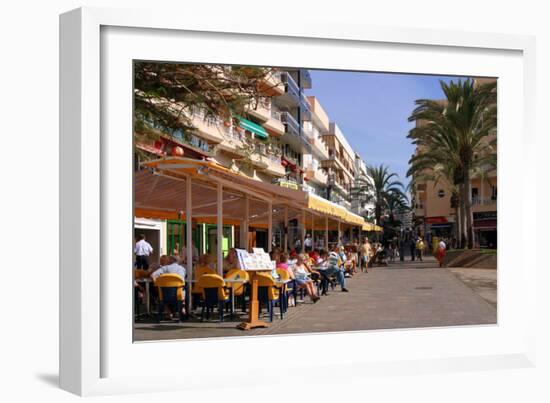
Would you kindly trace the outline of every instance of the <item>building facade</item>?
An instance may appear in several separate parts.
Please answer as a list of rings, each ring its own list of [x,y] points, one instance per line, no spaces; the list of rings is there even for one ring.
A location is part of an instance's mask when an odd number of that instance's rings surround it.
[[[453,196],[452,186],[443,180],[437,182],[415,179],[415,186],[412,190],[413,222],[420,233],[452,239],[456,237],[457,229],[456,207],[457,201]],[[478,247],[496,248],[497,244],[497,170],[489,166],[472,175],[470,182],[470,201],[473,215],[474,245]],[[475,79],[474,84],[478,85],[495,79]],[[496,138],[496,132],[484,140],[488,142]],[[422,153],[421,149],[417,148],[414,153]],[[417,120],[416,125],[421,126],[423,122]]]
[[[160,133],[159,139],[136,141],[136,148],[147,155],[147,159],[167,156],[177,156],[214,161],[222,166],[256,180],[290,188],[302,190],[331,201],[352,210],[350,191],[356,177],[356,154],[335,122],[332,122],[318,99],[314,96],[307,96],[305,91],[311,89],[313,84],[308,69],[279,69],[266,76],[260,89],[261,95],[258,101],[248,107],[245,114],[230,121],[215,117],[209,119],[199,110],[189,116],[196,130],[192,133],[176,133],[171,136]],[[178,220],[168,221],[162,225],[154,225],[153,220],[146,223],[155,228],[163,228],[165,234],[152,236],[163,241],[167,246],[159,248],[167,253],[177,253],[184,244],[185,224]],[[200,246],[199,253],[208,253],[212,250],[216,231],[215,226],[199,223],[193,232],[195,244]],[[234,246],[236,241],[234,228],[227,226],[224,230],[224,250]],[[255,236],[261,238],[268,235],[259,228]],[[136,167],[140,165],[140,156],[136,153]],[[362,211],[366,206],[360,206],[353,211]],[[366,172],[364,164],[359,168]],[[275,228],[274,236],[280,236]]]

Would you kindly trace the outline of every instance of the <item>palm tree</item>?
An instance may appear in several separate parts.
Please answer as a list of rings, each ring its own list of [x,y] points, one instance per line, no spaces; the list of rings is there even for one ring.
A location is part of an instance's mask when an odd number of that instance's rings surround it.
[[[367,166],[367,175],[358,178],[355,186],[352,190],[353,197],[362,197],[365,201],[374,203],[374,212],[376,223],[380,225],[380,219],[383,213],[390,205],[394,208],[406,198],[403,184],[399,181],[397,173],[390,173],[388,167],[382,164],[379,166]]]
[[[461,233],[465,235],[468,248],[473,248],[473,220],[470,197],[471,191],[470,179],[476,170],[484,171],[496,165],[496,137],[490,140],[489,135],[496,133],[496,81],[476,86],[472,79],[463,80],[459,79],[456,83],[452,80],[448,85],[441,80],[440,84],[445,96],[445,101],[421,99],[416,101],[417,106],[408,121],[421,121],[426,123],[411,130],[408,136],[421,152],[411,158],[411,173],[421,173],[424,169],[428,174],[435,173],[437,164],[442,164],[441,175],[445,176],[449,184],[456,188],[462,217]]]

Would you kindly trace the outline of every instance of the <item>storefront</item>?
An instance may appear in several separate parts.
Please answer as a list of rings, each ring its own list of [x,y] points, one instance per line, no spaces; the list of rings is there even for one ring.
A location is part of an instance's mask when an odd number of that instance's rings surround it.
[[[474,238],[476,246],[482,248],[497,249],[497,211],[493,212],[481,212],[473,214],[474,222]]]

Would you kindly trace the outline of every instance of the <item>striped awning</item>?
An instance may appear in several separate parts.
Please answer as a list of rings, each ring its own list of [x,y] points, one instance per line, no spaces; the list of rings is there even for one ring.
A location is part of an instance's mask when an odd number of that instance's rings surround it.
[[[267,139],[269,135],[267,131],[260,125],[253,122],[240,116],[236,116],[239,122],[239,126],[244,129],[252,133],[257,137],[263,139]]]

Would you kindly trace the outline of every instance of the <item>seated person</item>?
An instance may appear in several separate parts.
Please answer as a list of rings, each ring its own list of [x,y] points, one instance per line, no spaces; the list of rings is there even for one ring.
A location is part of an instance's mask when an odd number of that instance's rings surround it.
[[[345,275],[349,276],[353,275],[354,269],[354,264],[351,252],[347,251],[349,252],[345,252],[345,259],[343,267],[344,269]]]
[[[147,271],[147,272],[149,276],[155,271],[159,268],[161,267],[169,264],[169,256],[167,255],[162,255],[160,258],[158,263],[154,263],[150,264],[149,268]]]
[[[167,264],[163,265],[159,267],[150,274],[151,279],[154,281],[162,274],[176,274],[180,276],[184,281],[186,277],[186,268],[178,263],[178,259],[174,256],[161,256],[161,262],[167,261]],[[185,315],[185,308],[182,308],[182,314]],[[170,307],[166,306],[166,310],[168,310],[168,314],[170,314],[169,308]]]
[[[152,272],[150,275],[154,282],[159,275],[169,273],[174,274],[178,274],[181,278],[185,280],[186,276],[186,271],[185,267],[179,264],[176,257],[172,256],[166,256],[166,259],[161,258],[161,263],[165,260],[167,264],[162,265]]]
[[[313,249],[309,254],[310,259],[311,258],[313,262],[316,262],[318,259],[320,255],[317,249]]]
[[[235,248],[231,248],[226,256],[223,261],[223,273],[225,274],[229,271],[236,268],[240,268],[236,250]]]
[[[281,269],[286,271],[290,274],[290,278],[294,278],[294,275],[292,270],[291,270],[288,262],[289,256],[287,253],[282,253],[284,254],[280,255],[278,260],[276,260],[276,267],[277,269]]]
[[[328,283],[331,276],[335,276],[339,283],[343,292],[347,292],[349,291],[345,286],[345,278],[343,270],[340,268],[341,262],[337,251],[337,247],[334,247],[330,254],[323,252],[321,256],[321,264],[318,265],[317,268],[322,277],[321,285],[322,287],[322,295],[327,295]]]
[[[307,295],[311,298],[312,302],[316,303],[320,298],[317,294],[315,289],[314,282],[308,278],[308,273],[310,273],[310,269],[305,263],[308,258],[307,254],[300,254],[297,258],[297,262],[295,266],[293,271],[297,286],[306,290]]]

